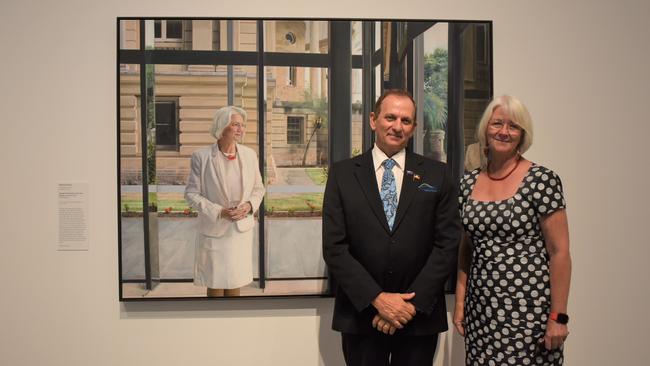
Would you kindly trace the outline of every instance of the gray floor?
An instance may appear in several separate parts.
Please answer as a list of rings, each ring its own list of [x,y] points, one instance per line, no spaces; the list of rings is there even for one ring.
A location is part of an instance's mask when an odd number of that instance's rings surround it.
[[[320,277],[325,275],[321,246],[321,218],[275,218],[266,220],[266,275],[270,278]],[[158,217],[160,275],[162,279],[193,278],[194,245],[197,218],[170,218]],[[144,279],[144,255],[142,218],[134,217],[132,218],[122,218],[122,279]],[[254,276],[258,277],[258,251],[254,250],[253,262]],[[257,226],[255,232],[255,243],[259,243]]]

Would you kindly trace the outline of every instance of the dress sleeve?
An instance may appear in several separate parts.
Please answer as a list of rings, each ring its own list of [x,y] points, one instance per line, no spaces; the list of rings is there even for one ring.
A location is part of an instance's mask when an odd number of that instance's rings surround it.
[[[209,218],[211,222],[215,222],[220,218],[223,207],[211,201],[206,197],[204,195],[204,188],[201,186],[202,182],[201,175],[204,168],[197,152],[194,152],[191,157],[191,169],[187,184],[185,188],[184,196],[189,205],[193,208],[198,211],[200,215],[205,215]]]
[[[472,192],[472,188],[478,175],[478,168],[473,171],[465,173],[461,180],[459,188],[459,198],[458,196],[459,204],[459,208],[461,216],[463,212],[465,204],[467,203]]]
[[[458,199],[459,205],[459,210],[462,216],[462,214],[463,208],[465,203],[466,203],[468,195],[468,186],[467,181],[470,177],[470,173],[465,173],[460,182],[459,189]]]
[[[533,201],[536,213],[540,216],[548,215],[558,210],[566,208],[566,204],[561,179],[557,174],[551,170],[547,169],[541,169],[536,175],[535,185],[533,188]]]

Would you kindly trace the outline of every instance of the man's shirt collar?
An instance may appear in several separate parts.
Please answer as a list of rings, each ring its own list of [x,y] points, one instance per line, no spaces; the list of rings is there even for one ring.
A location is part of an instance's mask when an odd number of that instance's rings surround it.
[[[372,152],[373,162],[374,166],[374,170],[377,171],[384,161],[389,158],[375,143]],[[406,150],[402,149],[391,157],[396,163],[396,166],[403,170],[404,170],[405,164]]]

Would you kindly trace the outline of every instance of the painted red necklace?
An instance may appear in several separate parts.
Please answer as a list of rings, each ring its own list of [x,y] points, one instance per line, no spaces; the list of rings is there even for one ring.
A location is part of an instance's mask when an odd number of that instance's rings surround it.
[[[489,179],[495,181],[500,181],[504,180],[510,176],[517,168],[521,161],[521,159],[522,158],[518,157],[516,162],[514,166],[505,176],[498,178],[496,178],[490,175],[489,170],[489,162],[486,171],[486,173]]]
[[[236,152],[232,153],[226,153],[220,150],[220,151],[227,160],[231,161],[236,159]]]

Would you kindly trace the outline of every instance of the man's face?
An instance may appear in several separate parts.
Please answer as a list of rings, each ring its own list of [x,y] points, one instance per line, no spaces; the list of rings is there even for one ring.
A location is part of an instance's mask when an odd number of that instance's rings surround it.
[[[386,155],[390,157],[407,146],[409,140],[412,136],[416,125],[415,120],[415,107],[409,98],[405,96],[393,95],[388,95],[381,103],[379,115],[375,115],[372,111],[370,115],[370,125],[372,129],[376,134],[376,144]]]

